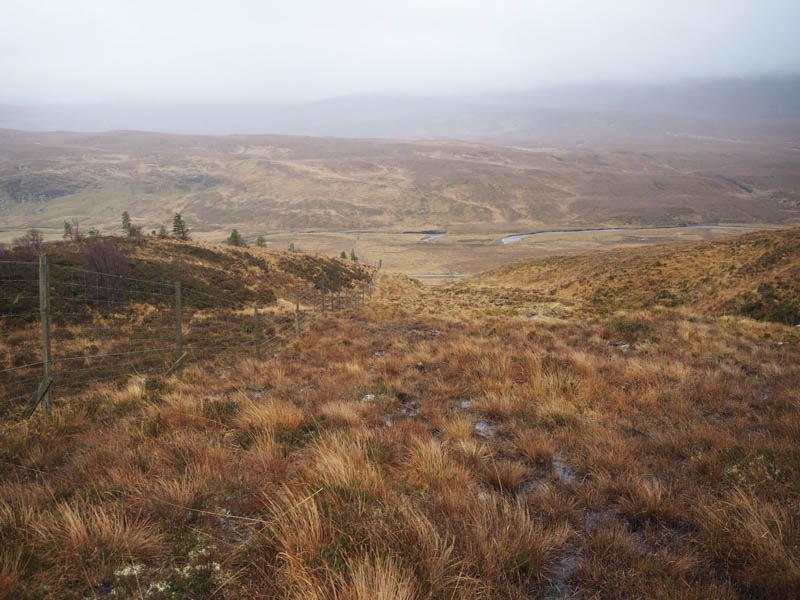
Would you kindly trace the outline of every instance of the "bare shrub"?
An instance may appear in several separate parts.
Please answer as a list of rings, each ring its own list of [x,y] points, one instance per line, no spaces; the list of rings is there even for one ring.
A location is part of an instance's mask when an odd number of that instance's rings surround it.
[[[43,235],[39,230],[33,228],[29,230],[22,236],[14,240],[13,245],[14,249],[25,250],[35,252],[41,252],[44,244]]]
[[[72,219],[69,224],[69,239],[73,242],[80,242],[86,238],[80,228],[80,225],[78,219]]]
[[[94,294],[100,301],[118,301],[122,299],[125,289],[125,282],[124,278],[127,274],[129,269],[127,258],[120,249],[115,238],[102,238],[91,241],[84,250],[83,259],[86,269],[94,273],[85,273],[85,284],[89,290],[94,285]]]

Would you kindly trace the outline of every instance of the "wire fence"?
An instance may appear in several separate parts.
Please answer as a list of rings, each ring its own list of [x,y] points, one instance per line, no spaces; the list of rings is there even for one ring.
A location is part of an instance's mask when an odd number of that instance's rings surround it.
[[[94,384],[136,374],[171,373],[187,363],[230,356],[235,359],[241,352],[259,358],[269,357],[303,334],[316,313],[358,308],[373,294],[380,263],[369,280],[352,287],[330,284],[324,279],[293,291],[281,301],[250,304],[183,285],[136,278],[49,263],[46,254],[37,261],[0,261],[0,414],[8,415],[27,404],[28,415],[40,404],[47,415],[53,394],[68,397]]]

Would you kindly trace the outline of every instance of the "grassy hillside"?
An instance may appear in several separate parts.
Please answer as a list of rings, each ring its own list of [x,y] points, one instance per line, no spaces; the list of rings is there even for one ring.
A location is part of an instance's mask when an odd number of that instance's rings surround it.
[[[171,377],[132,377],[124,386],[98,385],[74,399],[56,398],[53,420],[12,420],[0,424],[0,599],[45,597],[390,599],[664,598],[788,598],[800,595],[800,405],[800,338],[795,327],[736,316],[715,317],[684,306],[654,310],[597,306],[591,289],[559,300],[512,281],[511,271],[454,287],[426,288],[398,275],[381,275],[376,295],[361,310],[320,314],[309,331],[277,357],[191,365]],[[662,248],[660,256],[706,258],[706,268],[723,269],[730,255],[713,245]],[[647,254],[632,257],[628,269],[649,269]],[[742,247],[761,235],[739,238]],[[790,245],[795,233],[778,238]]]
[[[474,277],[475,284],[535,290],[545,295],[585,302],[611,308],[687,307],[715,314],[738,314],[793,324],[800,322],[800,228],[777,232],[761,232],[710,241],[674,244],[537,259],[503,266]]]
[[[48,253],[51,264],[102,271],[102,266],[93,265],[88,255],[93,244],[111,243],[123,257],[125,265],[122,274],[134,278],[170,284],[177,282],[199,293],[187,301],[198,303],[203,308],[203,297],[213,307],[215,298],[223,298],[226,305],[237,303],[250,305],[254,302],[268,304],[283,296],[293,301],[295,292],[315,286],[324,279],[329,289],[350,288],[369,279],[372,270],[358,263],[319,255],[273,251],[261,248],[239,248],[221,244],[206,244],[189,241],[144,237],[140,238],[107,238],[98,241],[88,240],[79,243],[63,242],[47,243],[43,250]],[[0,250],[0,261],[38,261],[38,251],[19,249]],[[3,302],[15,301],[11,298],[4,298]],[[0,304],[0,313],[8,312],[2,309]]]
[[[267,136],[186,136],[136,132],[113,132],[100,134],[30,133],[0,130],[0,211],[5,229],[22,230],[35,225],[59,236],[64,219],[79,218],[85,227],[96,226],[106,233],[119,232],[119,216],[126,209],[147,232],[170,222],[175,211],[181,212],[200,240],[221,240],[234,226],[247,235],[290,230],[409,230],[442,229],[466,232],[500,232],[607,225],[675,225],[685,223],[796,223],[800,217],[800,172],[795,152],[786,146],[710,139],[666,138],[657,144],[615,149],[598,147],[517,148],[456,141],[406,141]]]
[[[278,351],[304,327],[310,311],[320,308],[323,287],[329,309],[334,295],[339,308],[358,303],[374,270],[352,262],[318,256],[232,248],[166,240],[108,238],[77,243],[44,244],[50,262],[48,279],[50,359],[55,391],[63,397],[98,381],[123,378],[133,373],[164,373],[182,353],[190,363],[222,355],[222,359],[234,361],[237,356]],[[38,256],[33,250],[0,251],[0,324],[4,333],[0,342],[0,418],[21,414],[34,390],[44,378]],[[176,318],[178,314],[175,283],[181,283],[181,351],[177,349]]]

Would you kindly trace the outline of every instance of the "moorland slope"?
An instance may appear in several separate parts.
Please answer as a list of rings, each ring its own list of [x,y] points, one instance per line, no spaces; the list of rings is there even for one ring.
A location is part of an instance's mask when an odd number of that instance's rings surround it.
[[[800,228],[781,231],[765,231],[714,240],[623,249],[535,259],[501,266],[476,276],[473,283],[536,290],[543,294],[616,308],[686,307],[713,314],[737,314],[794,324],[800,323]]]
[[[170,223],[174,212],[181,212],[198,239],[221,241],[234,226],[247,236],[276,231],[333,230],[412,231],[435,229],[470,232],[507,232],[591,226],[658,225],[705,223],[792,224],[800,218],[800,168],[792,145],[770,142],[661,136],[656,142],[616,148],[597,143],[591,147],[576,143],[552,147],[523,148],[454,141],[410,141],[272,136],[190,136],[139,132],[79,133],[30,133],[0,130],[0,209],[6,241],[32,225],[45,230],[50,238],[59,237],[64,220],[75,218],[106,233],[119,232],[119,216],[126,209],[146,232]]]
[[[592,302],[593,289],[558,299],[538,292],[530,279],[514,287],[510,271],[450,287],[426,288],[400,275],[382,274],[375,294],[361,310],[319,314],[312,327],[277,356],[241,359],[232,365],[191,364],[174,376],[134,377],[123,386],[98,385],[73,398],[56,398],[53,419],[10,420],[0,424],[0,598],[33,598],[56,594],[61,597],[386,599],[669,598],[790,598],[800,594],[800,405],[800,339],[794,326],[736,316],[715,316],[713,307],[623,308]],[[723,273],[731,260],[729,252],[701,245],[663,248],[672,261],[705,259],[704,268]],[[761,265],[764,278],[786,276],[779,260]],[[627,269],[650,269],[649,255],[632,253]]]

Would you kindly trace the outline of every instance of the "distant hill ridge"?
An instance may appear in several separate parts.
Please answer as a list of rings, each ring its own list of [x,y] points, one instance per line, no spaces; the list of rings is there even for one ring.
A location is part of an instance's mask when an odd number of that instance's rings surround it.
[[[473,140],[611,139],[615,136],[685,134],[719,135],[723,129],[733,136],[787,136],[786,124],[778,128],[766,121],[800,121],[800,75],[780,77],[756,77],[692,81],[664,84],[608,84],[564,86],[516,91],[435,96],[361,94],[295,103],[258,102],[225,103],[109,103],[80,106],[55,105],[35,106],[0,105],[0,127],[40,131],[56,130],[101,131],[130,129],[193,134],[292,134],[324,136],[430,139],[453,138]]]

